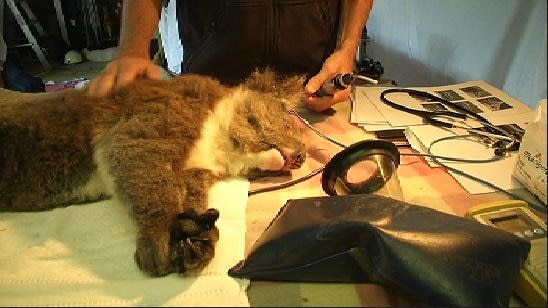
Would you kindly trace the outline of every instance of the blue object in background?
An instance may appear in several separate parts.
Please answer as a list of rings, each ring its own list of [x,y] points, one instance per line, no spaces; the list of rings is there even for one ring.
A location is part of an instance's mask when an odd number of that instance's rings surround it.
[[[4,71],[3,69],[4,77],[4,85],[6,89],[22,92],[30,92],[34,93],[39,92],[45,92],[45,87],[44,83],[41,78],[36,77],[24,72],[20,66],[12,62],[9,61],[4,64]]]

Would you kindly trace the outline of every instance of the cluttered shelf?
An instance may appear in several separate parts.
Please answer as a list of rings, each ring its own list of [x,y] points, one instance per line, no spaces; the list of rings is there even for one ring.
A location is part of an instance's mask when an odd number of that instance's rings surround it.
[[[2,49],[4,58],[0,60],[2,88],[25,92],[48,92],[68,88],[77,88],[97,75],[107,63],[115,56],[118,42],[122,7],[122,1],[87,0],[75,2],[55,0],[49,1],[0,0],[0,14],[2,38]]]

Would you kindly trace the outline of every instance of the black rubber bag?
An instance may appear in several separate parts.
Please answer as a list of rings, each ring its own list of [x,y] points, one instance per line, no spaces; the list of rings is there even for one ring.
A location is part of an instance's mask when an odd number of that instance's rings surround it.
[[[423,207],[376,195],[350,195],[344,196],[318,197],[288,201],[254,245],[245,260],[241,261],[228,272],[230,276],[258,280],[296,281],[301,282],[366,282],[384,285],[411,295],[426,304],[437,306],[507,306],[517,277],[530,249],[530,243],[510,233],[463,218]]]

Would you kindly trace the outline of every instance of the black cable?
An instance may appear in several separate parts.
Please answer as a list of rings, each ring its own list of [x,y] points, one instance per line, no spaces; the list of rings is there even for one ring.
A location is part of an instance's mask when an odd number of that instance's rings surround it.
[[[450,101],[427,92],[412,89],[402,88],[391,88],[383,91],[380,96],[381,101],[382,101],[389,106],[397,110],[416,115],[421,117],[425,120],[437,115],[455,117],[460,119],[473,118],[483,123],[490,123],[486,118],[459,105]],[[455,112],[447,110],[431,111],[427,111],[419,109],[413,109],[403,105],[394,102],[385,96],[390,93],[406,93],[410,95],[421,97],[430,100],[439,102],[458,112]]]
[[[283,183],[279,185],[271,186],[248,191],[248,196],[249,196],[260,193],[272,191],[281,189],[286,188],[307,180],[322,172],[325,168],[325,166],[323,166],[313,171],[307,175],[304,176],[294,180]]]
[[[460,137],[465,137],[463,136],[450,136],[435,140],[432,142],[427,150],[431,157],[434,162],[449,170],[450,170],[462,176],[469,178],[497,191],[502,192],[516,199],[524,201],[532,208],[543,213],[547,213],[548,209],[547,208],[524,200],[519,196],[515,194],[501,188],[489,182],[464,172],[464,171],[451,167],[443,163],[438,160],[439,157],[435,155],[431,155],[431,150],[434,145],[435,144],[445,140],[456,139]]]
[[[474,159],[454,157],[443,156],[439,155],[435,155],[428,151],[428,153],[400,153],[401,156],[419,156],[432,158],[433,160],[438,159],[442,159],[447,161],[469,163],[488,163],[497,161],[504,158],[504,156],[495,155],[489,158],[483,159]],[[430,149],[433,144],[443,141],[451,139],[464,139],[468,137],[477,137],[470,133],[469,135],[456,135],[445,137],[435,140],[430,144]]]

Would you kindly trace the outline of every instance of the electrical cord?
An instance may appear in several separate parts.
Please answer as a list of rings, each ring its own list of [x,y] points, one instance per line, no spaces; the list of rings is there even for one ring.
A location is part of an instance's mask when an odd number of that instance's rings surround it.
[[[268,192],[272,191],[286,188],[307,180],[321,173],[325,168],[325,166],[323,166],[319,168],[304,176],[278,185],[265,187],[252,190],[251,189],[248,193],[248,197],[249,196],[261,193]]]
[[[348,146],[332,138],[326,135],[321,132],[316,128],[309,123],[306,119],[299,115],[296,111],[292,110],[289,110],[289,113],[295,116],[304,124],[319,136],[324,139],[331,142],[332,143],[341,147],[341,148],[345,148]]]
[[[472,133],[492,138],[496,138],[498,146],[495,149],[495,155],[503,156],[509,151],[515,151],[519,149],[520,141],[511,134],[502,129],[491,124],[489,120],[478,113],[468,109],[456,103],[430,93],[414,89],[400,88],[392,88],[381,91],[380,100],[387,105],[397,110],[411,114],[422,118],[424,122],[442,128],[454,128],[465,129],[468,133]],[[419,97],[426,100],[435,101],[450,109],[444,108],[444,110],[431,111],[420,109],[414,109],[402,104],[398,104],[386,96],[391,93],[406,93],[411,96]],[[466,120],[473,120],[478,122],[486,131],[475,129],[465,123]],[[466,125],[467,127],[460,126],[457,123]]]
[[[524,200],[519,196],[511,192],[501,188],[494,184],[469,174],[463,171],[449,166],[439,161],[439,156],[432,155],[431,157],[433,161],[443,167],[460,175],[468,178],[480,183],[485,186],[504,193],[516,199],[525,201],[531,207],[540,212],[547,213],[547,208]],[[437,143],[447,140],[456,139],[460,137],[466,137],[471,135],[466,135],[462,136],[450,136],[438,139],[433,141],[430,145],[427,151],[428,151],[429,155],[433,146]],[[496,155],[492,158],[499,158],[492,161],[500,160],[504,157]]]
[[[435,140],[431,143],[429,149],[426,151],[429,153],[400,153],[401,156],[419,156],[431,158],[434,162],[442,164],[438,160],[440,159],[448,161],[456,162],[471,163],[488,163],[497,161],[503,159],[505,156],[495,155],[489,158],[483,159],[474,159],[454,157],[445,156],[437,155],[432,154],[430,149],[433,145],[443,141],[457,139],[465,139],[469,137],[476,138],[475,134],[469,134],[467,135],[454,135],[441,138]]]

